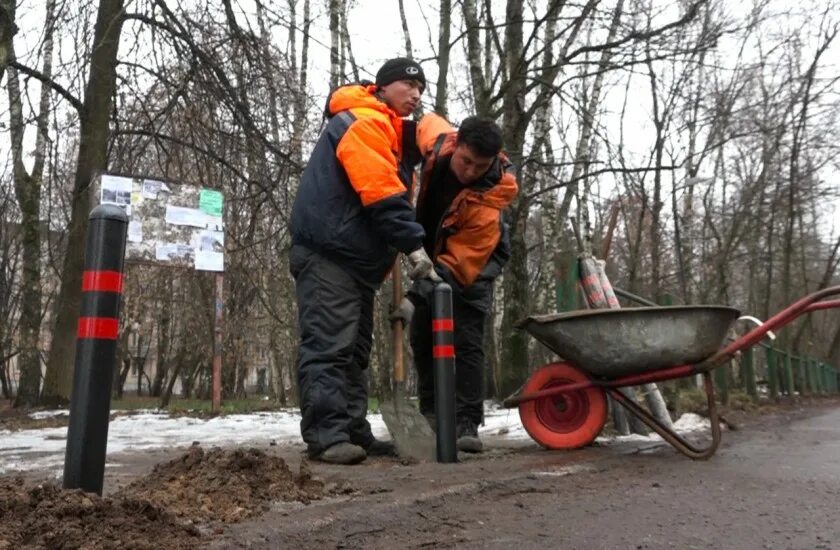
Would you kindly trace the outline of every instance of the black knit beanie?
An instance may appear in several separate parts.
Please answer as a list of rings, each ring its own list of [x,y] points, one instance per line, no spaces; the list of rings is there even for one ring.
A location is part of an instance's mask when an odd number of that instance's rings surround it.
[[[425,90],[426,85],[426,79],[422,67],[416,62],[407,58],[394,58],[385,62],[377,72],[375,84],[378,86],[384,86],[399,80],[416,80],[420,82]]]

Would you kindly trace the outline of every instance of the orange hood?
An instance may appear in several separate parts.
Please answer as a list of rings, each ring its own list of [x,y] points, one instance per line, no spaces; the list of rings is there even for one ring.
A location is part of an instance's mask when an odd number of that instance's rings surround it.
[[[518,187],[516,179],[512,174],[505,172],[494,186],[480,194],[483,203],[501,210],[507,208],[515,198],[518,192]]]
[[[378,111],[391,118],[400,118],[385,103],[376,98],[374,94],[376,86],[366,86],[356,84],[341,86],[333,91],[328,100],[328,115],[332,116],[342,111],[358,108],[365,108]]]

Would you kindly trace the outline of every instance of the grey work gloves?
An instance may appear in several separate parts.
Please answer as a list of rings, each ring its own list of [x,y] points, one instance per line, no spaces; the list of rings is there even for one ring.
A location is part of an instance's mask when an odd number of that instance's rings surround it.
[[[435,271],[433,262],[422,247],[411,253],[407,256],[410,265],[409,276],[414,281],[421,279],[429,279],[435,282],[442,282],[441,278]]]
[[[409,325],[414,312],[415,307],[412,301],[408,297],[403,297],[397,308],[388,316],[391,321],[401,321],[404,327]]]

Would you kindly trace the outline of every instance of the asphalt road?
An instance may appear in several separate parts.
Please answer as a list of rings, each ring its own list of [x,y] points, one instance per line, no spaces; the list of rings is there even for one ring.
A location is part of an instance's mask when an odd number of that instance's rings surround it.
[[[566,453],[547,452],[529,443],[517,448],[492,447],[484,456],[454,465],[423,464],[407,466],[391,461],[371,461],[353,468],[319,467],[318,473],[331,480],[349,479],[355,490],[346,496],[307,505],[278,505],[257,520],[229,527],[215,542],[215,547],[420,548],[473,548],[656,549],[660,548],[803,549],[840,548],[840,408],[820,407],[764,417],[724,434],[724,444],[711,460],[693,463],[668,447],[634,444],[592,448]]]

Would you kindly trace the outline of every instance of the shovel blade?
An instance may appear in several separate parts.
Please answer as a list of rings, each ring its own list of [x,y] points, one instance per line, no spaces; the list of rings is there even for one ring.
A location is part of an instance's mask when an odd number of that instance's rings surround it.
[[[434,461],[436,456],[436,442],[434,433],[423,415],[399,392],[395,392],[391,400],[380,402],[380,412],[400,455],[423,461]]]

